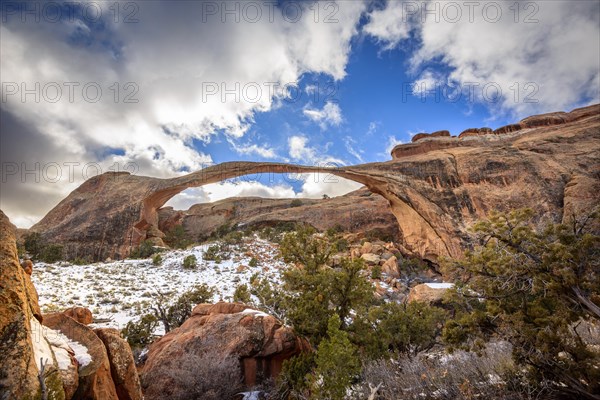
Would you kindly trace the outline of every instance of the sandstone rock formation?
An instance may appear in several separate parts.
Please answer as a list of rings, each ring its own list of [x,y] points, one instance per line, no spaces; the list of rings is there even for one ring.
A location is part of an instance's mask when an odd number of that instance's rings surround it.
[[[292,199],[248,198],[232,198],[212,203],[197,204],[184,211],[177,211],[170,207],[165,207],[158,210],[159,222],[158,228],[163,232],[168,232],[178,225],[182,225],[187,235],[195,240],[206,238],[225,225],[255,226],[272,225],[283,222],[304,222],[320,230],[339,227],[348,232],[363,232],[376,231],[387,236],[399,238],[398,224],[385,199],[363,188],[343,196],[327,199],[302,199],[302,206],[290,207]]]
[[[204,185],[243,175],[263,173],[299,173],[324,172],[364,184],[371,192],[381,195],[387,200],[398,223],[401,244],[407,252],[435,262],[439,256],[459,257],[471,241],[468,228],[492,209],[505,210],[527,206],[534,207],[539,213],[558,221],[563,219],[563,205],[567,204],[578,213],[598,204],[597,186],[600,164],[600,104],[564,113],[555,113],[527,118],[514,126],[499,128],[491,135],[457,138],[438,136],[393,148],[392,161],[328,169],[271,163],[225,163],[173,179],[161,179],[130,175],[126,173],[108,173],[89,179],[46,215],[32,230],[41,232],[46,240],[63,244],[69,257],[88,256],[96,260],[124,257],[144,239],[149,239],[158,244],[162,242],[159,226],[159,209],[172,197],[186,188]]]
[[[90,310],[84,307],[80,307],[76,306],[78,307],[74,307],[64,310],[62,313],[67,316],[70,317],[81,324],[86,325],[93,323],[93,318],[92,314]]]
[[[294,334],[291,328],[285,327],[273,317],[236,303],[218,303],[216,304],[201,304],[195,307],[191,316],[183,325],[165,335],[150,346],[147,360],[142,369],[142,380],[145,398],[149,400],[165,398],[169,396],[175,397],[193,389],[189,383],[187,387],[177,387],[173,384],[174,374],[183,369],[189,374],[190,370],[194,373],[188,379],[192,382],[201,382],[209,377],[194,375],[200,375],[218,367],[218,365],[207,365],[201,366],[187,365],[184,361],[196,356],[199,360],[225,360],[232,357],[240,362],[237,374],[244,378],[244,384],[250,387],[269,377],[276,376],[280,371],[284,360],[309,349],[308,343]]]
[[[408,302],[424,302],[433,305],[440,304],[444,297],[446,293],[453,285],[449,283],[426,283],[422,284],[419,284],[411,288],[408,297]]]
[[[107,328],[93,330],[104,344],[107,351],[111,372],[112,379],[114,383],[119,400],[142,400],[142,394],[141,387],[133,355],[126,340],[121,338],[118,330]]]
[[[54,313],[44,315],[44,325],[54,330],[58,331],[70,339],[79,343],[86,347],[88,352],[91,356],[91,362],[86,365],[82,365],[79,369],[79,383],[74,398],[117,400],[118,398],[115,386],[112,379],[110,365],[106,349],[103,343],[91,329],[62,313]]]
[[[15,235],[15,228],[10,222],[4,213],[0,210],[0,372],[0,391],[3,399],[18,398],[35,398],[39,393],[40,389],[37,363],[39,362],[34,355],[31,321],[39,308],[36,299],[29,295],[26,280],[27,275],[19,263]]]

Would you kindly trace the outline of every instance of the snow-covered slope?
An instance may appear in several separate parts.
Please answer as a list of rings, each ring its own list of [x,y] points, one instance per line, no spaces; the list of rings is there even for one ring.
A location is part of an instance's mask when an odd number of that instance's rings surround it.
[[[277,245],[258,238],[244,238],[242,243],[231,247],[231,258],[220,263],[204,260],[203,256],[209,245],[204,245],[185,250],[168,251],[161,253],[163,261],[161,265],[154,266],[151,259],[127,260],[86,265],[74,265],[66,263],[47,264],[39,263],[34,268],[32,279],[39,294],[40,304],[43,312],[61,310],[74,306],[84,306],[91,310],[95,319],[109,320],[94,326],[122,329],[127,322],[138,317],[157,296],[158,292],[175,294],[182,293],[196,285],[204,283],[215,289],[214,301],[222,300],[231,300],[236,287],[240,284],[249,282],[251,276],[256,274],[273,282],[280,282],[280,273],[286,265],[280,257]],[[189,255],[195,255],[199,265],[193,270],[183,269],[183,259]],[[253,268],[249,264],[253,256],[259,262]]]

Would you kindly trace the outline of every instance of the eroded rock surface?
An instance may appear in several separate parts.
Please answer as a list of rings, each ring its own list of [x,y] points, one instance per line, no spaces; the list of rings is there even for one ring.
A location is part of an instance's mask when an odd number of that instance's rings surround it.
[[[271,316],[237,303],[219,303],[215,304],[201,304],[195,307],[191,316],[183,325],[165,335],[150,346],[147,360],[143,367],[142,378],[145,398],[149,400],[166,398],[163,396],[179,396],[188,391],[194,390],[192,386],[178,387],[171,384],[177,371],[184,369],[186,373],[197,371],[199,376],[191,375],[187,378],[192,382],[201,382],[209,377],[201,376],[204,370],[198,366],[188,365],[183,361],[195,357],[202,360],[226,360],[232,357],[239,361],[237,375],[241,376],[245,385],[250,388],[264,379],[275,376],[280,372],[283,361],[309,349],[308,343],[294,334],[291,328],[283,326],[280,321]],[[205,365],[205,370],[217,369],[218,365]]]

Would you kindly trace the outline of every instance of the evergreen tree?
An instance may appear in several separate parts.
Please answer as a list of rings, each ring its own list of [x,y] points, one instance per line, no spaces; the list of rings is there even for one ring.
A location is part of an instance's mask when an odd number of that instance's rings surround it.
[[[467,253],[464,260],[449,262],[445,267],[446,273],[455,275],[458,286],[454,304],[457,314],[455,319],[448,322],[444,329],[445,340],[456,346],[463,346],[467,339],[472,347],[493,335],[512,342],[514,359],[520,365],[526,367],[533,382],[552,384],[557,391],[582,398],[597,398],[600,393],[600,358],[577,333],[577,325],[584,323],[598,324],[600,317],[600,237],[593,227],[598,227],[598,212],[579,220],[574,218],[570,225],[552,224],[541,230],[535,229],[532,222],[533,212],[529,210],[518,210],[507,214],[493,213],[488,220],[479,223],[474,227],[481,237],[481,245]]]
[[[313,398],[320,399],[342,400],[345,398],[347,389],[350,385],[355,377],[360,373],[360,364],[356,349],[349,339],[348,334],[340,329],[341,321],[336,313],[328,320],[327,336],[319,345],[316,355],[316,368],[314,372],[313,381],[314,391]]]

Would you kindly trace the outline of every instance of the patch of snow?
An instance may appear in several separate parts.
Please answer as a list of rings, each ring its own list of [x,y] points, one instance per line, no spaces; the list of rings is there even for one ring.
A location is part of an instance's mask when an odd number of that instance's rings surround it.
[[[242,400],[259,400],[260,391],[253,391],[249,392],[243,392],[239,393],[243,395],[243,396]]]
[[[47,340],[44,334],[44,328],[37,319],[31,318],[30,322],[31,326],[31,339],[34,355],[36,365],[39,370],[41,366],[40,361],[45,365],[53,365],[54,363],[53,351],[52,350],[50,344]]]
[[[243,314],[251,314],[255,317],[266,317],[270,316],[268,314],[257,310],[251,309],[246,309],[241,312]]]
[[[454,283],[425,283],[426,286],[433,289],[451,289],[453,286],[454,288]]]
[[[81,368],[84,367],[93,361],[92,357],[89,353],[87,347],[76,341],[70,339],[61,332],[47,327],[43,327],[43,334],[48,341],[55,349],[55,354],[60,369],[66,369],[71,365],[71,360],[68,354],[68,349],[72,350]],[[62,359],[59,361],[59,354]],[[64,358],[66,354],[66,359]]]

